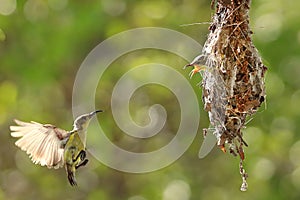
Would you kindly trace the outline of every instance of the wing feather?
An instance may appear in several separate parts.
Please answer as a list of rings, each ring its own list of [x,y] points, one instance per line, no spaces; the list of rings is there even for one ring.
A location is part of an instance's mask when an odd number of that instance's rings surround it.
[[[62,140],[69,137],[69,132],[55,127],[55,126],[48,124],[44,125],[33,121],[29,122],[24,122],[19,120],[15,120],[16,126],[10,126],[11,134],[12,137],[16,137],[20,138],[14,143],[20,148],[27,153],[31,159],[33,163],[38,164],[42,166],[46,166],[49,168],[53,168],[57,169],[63,166],[64,162],[63,155],[64,157],[64,150],[62,146]]]

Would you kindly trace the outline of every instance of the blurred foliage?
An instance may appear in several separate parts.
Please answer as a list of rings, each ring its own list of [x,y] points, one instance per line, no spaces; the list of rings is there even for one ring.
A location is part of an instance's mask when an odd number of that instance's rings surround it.
[[[51,170],[32,164],[26,154],[14,146],[14,139],[9,136],[9,127],[15,118],[29,121],[33,120],[44,123],[51,123],[68,130],[72,128],[72,88],[76,73],[87,54],[99,43],[112,35],[132,28],[150,26],[164,27],[179,31],[190,36],[202,44],[206,38],[208,25],[180,26],[197,22],[208,22],[213,12],[210,8],[210,0],[108,0],[94,1],[90,0],[86,2],[62,0],[1,0],[0,11],[0,151],[0,199],[57,199],[148,200],[161,199],[165,200],[232,199],[300,199],[300,136],[296,135],[300,127],[300,66],[300,24],[299,1],[285,0],[259,0],[253,1],[250,15],[254,41],[261,54],[268,63],[268,70],[266,78],[267,102],[248,124],[245,130],[245,139],[249,145],[246,151],[245,167],[249,175],[249,192],[239,192],[241,181],[238,169],[238,159],[223,153],[216,148],[205,158],[200,160],[197,156],[202,140],[202,128],[208,127],[207,113],[201,109],[201,120],[198,134],[193,143],[181,158],[171,165],[161,170],[145,174],[130,174],[116,171],[101,164],[95,159],[77,173],[79,187],[73,189],[68,185],[64,170]],[[119,58],[105,73],[101,80],[102,89],[97,91],[96,100],[98,108],[104,108],[107,112],[98,118],[109,138],[116,144],[127,149],[144,152],[151,151],[164,145],[173,137],[177,130],[180,116],[179,105],[173,94],[166,89],[155,85],[146,86],[136,91],[130,104],[134,120],[141,124],[146,123],[144,115],[139,114],[139,109],[145,109],[155,103],[160,103],[165,107],[169,115],[165,129],[157,136],[141,143],[133,142],[125,136],[115,123],[110,112],[110,101],[112,89],[119,78],[132,66],[152,62],[163,63],[173,67],[188,78],[188,71],[180,70],[187,62],[168,54],[153,50],[134,52]],[[191,80],[201,103],[201,94],[198,85],[200,76]],[[163,131],[172,133],[164,136]],[[135,149],[132,145],[139,145]]]

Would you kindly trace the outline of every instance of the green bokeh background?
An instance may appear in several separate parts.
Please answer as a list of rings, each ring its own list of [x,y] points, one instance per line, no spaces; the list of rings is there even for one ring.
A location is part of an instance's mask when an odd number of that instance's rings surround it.
[[[154,200],[245,199],[300,199],[300,138],[297,133],[300,128],[300,55],[300,22],[299,1],[285,0],[253,0],[250,14],[254,42],[268,67],[266,78],[267,101],[248,124],[245,130],[245,139],[250,146],[246,149],[245,167],[249,175],[249,191],[239,192],[241,181],[238,168],[238,159],[215,148],[206,158],[200,160],[197,155],[202,142],[202,129],[209,126],[207,116],[200,103],[201,119],[198,133],[193,143],[180,159],[164,169],[145,174],[132,174],[120,172],[103,165],[93,158],[85,168],[80,168],[77,174],[78,188],[73,188],[68,185],[64,170],[52,170],[32,164],[28,156],[14,145],[15,139],[10,137],[9,128],[15,118],[27,121],[33,120],[44,123],[51,123],[68,130],[72,128],[72,91],[76,73],[85,57],[97,44],[113,35],[133,28],[151,26],[164,27],[184,33],[203,44],[208,32],[208,24],[184,26],[180,25],[198,22],[209,22],[213,12],[210,8],[210,0],[105,0],[97,1],[39,0],[17,1],[16,8],[12,13],[5,13],[7,9],[4,2],[15,2],[1,0],[0,9],[0,111],[0,199],[85,199],[122,200]],[[180,119],[180,108],[175,96],[165,88],[155,85],[146,86],[136,91],[130,104],[131,113],[138,123],[148,123],[147,115],[138,113],[141,109],[145,110],[154,103],[161,103],[170,114],[166,125],[169,135],[165,137],[163,131],[153,138],[140,143],[132,142],[116,125],[110,111],[111,93],[115,83],[129,69],[144,63],[155,62],[167,64],[188,78],[188,72],[181,69],[187,62],[171,54],[155,50],[141,50],[121,57],[106,71],[101,81],[105,88],[96,92],[96,101],[98,107],[107,110],[98,118],[106,134],[116,145],[139,152],[152,151],[166,144],[176,133]],[[201,91],[197,84],[201,79],[198,74],[190,81],[201,102]],[[96,134],[91,126],[90,134]],[[131,147],[136,144],[139,148]]]

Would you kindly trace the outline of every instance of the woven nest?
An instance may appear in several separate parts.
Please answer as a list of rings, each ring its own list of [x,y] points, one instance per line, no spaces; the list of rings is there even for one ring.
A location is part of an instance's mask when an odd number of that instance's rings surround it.
[[[205,70],[201,71],[202,78],[203,98],[204,106],[209,115],[210,124],[217,139],[217,144],[225,153],[227,148],[231,154],[240,156],[240,172],[243,179],[243,183],[240,190],[244,191],[248,189],[246,184],[247,175],[243,167],[244,153],[243,147],[248,145],[243,139],[243,135],[242,130],[245,126],[247,117],[255,113],[265,99],[265,95],[264,76],[267,68],[264,65],[260,56],[251,39],[252,32],[249,26],[249,9],[250,0],[219,0],[216,4],[216,12],[212,18],[212,22],[209,28],[210,32],[201,55],[196,58],[189,66],[194,66],[198,71],[203,65]]]

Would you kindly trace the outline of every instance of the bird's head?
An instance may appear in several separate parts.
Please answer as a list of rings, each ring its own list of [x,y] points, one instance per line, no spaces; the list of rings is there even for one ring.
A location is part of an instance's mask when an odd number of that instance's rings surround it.
[[[93,117],[94,116],[98,113],[100,112],[104,112],[101,110],[97,110],[90,113],[86,114],[84,114],[76,118],[73,125],[75,130],[79,130],[86,129],[88,126],[90,122],[90,121]]]

